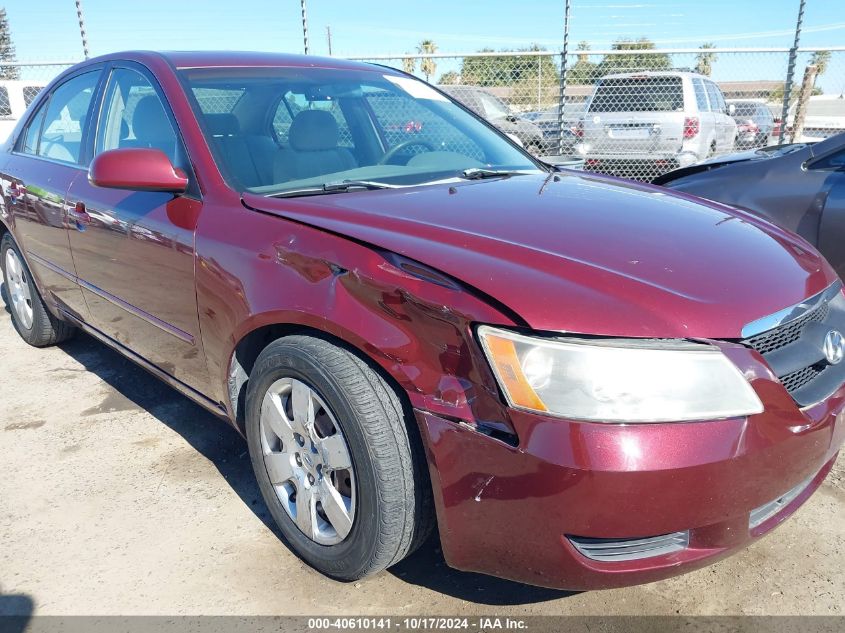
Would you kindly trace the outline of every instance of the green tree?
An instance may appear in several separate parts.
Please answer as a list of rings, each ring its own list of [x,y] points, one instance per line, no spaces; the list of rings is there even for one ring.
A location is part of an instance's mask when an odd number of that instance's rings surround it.
[[[574,85],[592,84],[598,78],[597,71],[597,64],[590,61],[590,57],[588,53],[590,49],[589,43],[585,41],[580,41],[577,46],[578,53],[576,62],[572,67],[567,70],[567,84]]]
[[[705,43],[698,48],[703,51],[696,56],[696,71],[701,74],[706,76],[710,76],[712,72],[712,66],[718,58],[716,54],[708,51],[716,46],[712,43]]]
[[[455,85],[461,83],[461,77],[459,73],[455,71],[447,71],[440,76],[438,83],[440,85]]]
[[[631,51],[633,52],[605,55],[599,64],[597,71],[600,77],[608,74],[648,70],[671,70],[671,57],[665,53],[639,53],[635,51],[653,50],[656,48],[654,42],[644,37],[637,40],[625,39],[618,40],[612,44],[611,50],[618,51]]]
[[[423,58],[420,64],[420,68],[426,79],[426,81],[429,81],[430,77],[436,73],[436,60],[432,58]],[[432,54],[436,53],[438,49],[436,44],[431,40],[426,39],[419,43],[418,49],[418,53],[423,54]]]
[[[550,83],[556,84],[559,80],[559,73],[553,59],[553,55],[502,55],[465,57],[462,62],[461,71],[462,79],[465,83],[487,87],[494,86],[512,86],[523,81],[527,81],[536,83],[539,77],[543,84]],[[520,52],[543,52],[545,49],[533,43],[529,48],[520,49]],[[493,49],[483,48],[478,53],[493,53]]]
[[[5,8],[0,8],[0,62],[16,62],[16,54],[14,45],[12,41],[9,23]],[[15,66],[4,66],[0,63],[0,79],[19,79],[19,67]]]

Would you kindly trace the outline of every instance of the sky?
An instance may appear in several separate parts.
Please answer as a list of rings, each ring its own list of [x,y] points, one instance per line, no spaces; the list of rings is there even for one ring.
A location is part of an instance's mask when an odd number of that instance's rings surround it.
[[[564,0],[426,0],[417,3],[400,0],[307,0],[310,53],[328,54],[326,27],[331,26],[333,54],[346,56],[402,53],[414,50],[421,39],[433,39],[441,52],[467,53],[483,48],[514,49],[536,43],[551,50],[561,50]],[[91,55],[125,49],[234,49],[303,52],[300,0],[82,0]],[[792,43],[799,0],[572,0],[570,31],[572,45],[584,39],[595,49],[606,48],[620,37],[648,37],[662,47],[696,47],[707,41],[723,47],[789,47]],[[19,60],[78,60],[83,56],[74,0],[13,0],[1,4],[6,7]],[[801,46],[845,46],[845,0],[807,0]],[[845,90],[845,53],[839,53],[843,60],[822,82],[826,92]],[[732,79],[741,68],[735,61],[714,67],[715,79]],[[779,66],[758,71],[776,75],[783,71]]]

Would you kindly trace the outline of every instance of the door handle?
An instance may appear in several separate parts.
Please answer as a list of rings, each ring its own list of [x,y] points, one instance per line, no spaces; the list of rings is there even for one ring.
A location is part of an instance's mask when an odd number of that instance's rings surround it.
[[[78,202],[73,205],[68,205],[66,210],[68,217],[74,224],[77,230],[84,231],[87,226],[91,222],[91,218],[87,211],[86,211],[84,203]]]

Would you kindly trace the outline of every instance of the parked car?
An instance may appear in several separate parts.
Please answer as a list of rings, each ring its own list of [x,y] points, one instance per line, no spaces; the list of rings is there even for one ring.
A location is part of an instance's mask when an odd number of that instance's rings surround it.
[[[654,180],[657,184],[747,210],[798,234],[818,248],[841,277],[845,279],[845,133],[812,144],[802,143],[771,147],[717,158],[702,164],[666,174]]]
[[[769,108],[764,102],[733,100],[727,102],[729,107],[734,106],[733,118],[736,124],[737,132],[735,144],[737,148],[751,148],[768,146],[773,137],[775,125],[774,118]]]
[[[694,569],[745,547],[786,519],[820,486],[843,442],[844,364],[845,296],[834,272],[807,242],[752,215],[645,185],[546,167],[480,119],[419,80],[379,66],[310,56],[222,52],[167,53],[132,52],[91,59],[63,72],[33,103],[0,160],[3,274],[14,328],[35,347],[58,343],[81,329],[133,360],[243,433],[263,499],[291,549],[322,573],[349,581],[396,564],[423,541],[436,522],[446,562],[456,567],[555,588],[588,589],[651,581]],[[427,123],[409,139],[383,127],[424,118]],[[374,98],[400,111],[388,115],[369,104]]]
[[[584,160],[577,154],[576,147],[581,137],[580,119],[583,114],[583,104],[567,104],[564,110],[563,143],[561,147],[558,142],[560,135],[560,125],[558,119],[558,108],[523,113],[521,116],[531,121],[538,127],[542,134],[542,142],[538,152],[543,158],[559,156],[578,158],[580,163]]]
[[[600,79],[589,101],[583,121],[583,137],[581,152],[586,158],[587,169],[647,180],[674,168],[687,166],[714,155],[733,151],[736,127],[719,87],[707,77],[695,73],[668,71],[610,74]]]
[[[506,133],[514,137],[529,151],[536,155],[542,154],[544,150],[544,136],[539,127],[532,122],[512,112],[506,103],[494,95],[479,87],[460,85],[442,85],[437,87]]]
[[[5,79],[0,81],[0,144],[6,141],[16,124],[27,108],[44,86],[43,82],[24,80],[11,80]]]

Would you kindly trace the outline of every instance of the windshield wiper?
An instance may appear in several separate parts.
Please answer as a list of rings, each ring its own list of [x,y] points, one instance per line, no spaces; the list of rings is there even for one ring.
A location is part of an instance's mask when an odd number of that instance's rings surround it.
[[[345,180],[341,181],[324,183],[317,186],[278,192],[270,195],[270,197],[294,197],[340,193],[344,193],[355,189],[374,190],[381,189],[398,188],[398,185],[392,185],[375,181],[359,180]]]
[[[477,180],[489,178],[504,178],[516,175],[524,174],[526,172],[511,170],[504,170],[481,168],[469,168],[460,172],[461,177],[468,180]]]

